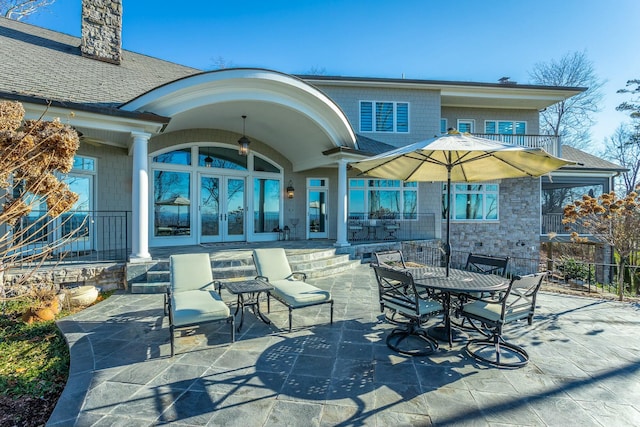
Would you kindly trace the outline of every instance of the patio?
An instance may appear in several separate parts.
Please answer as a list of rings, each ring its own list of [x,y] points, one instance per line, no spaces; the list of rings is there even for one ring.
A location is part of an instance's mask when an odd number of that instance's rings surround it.
[[[163,317],[162,294],[136,295],[122,293],[59,322],[72,350],[69,382],[48,424],[52,426],[85,425],[184,425],[299,426],[482,425],[640,425],[640,337],[637,305],[540,292],[534,326],[518,325],[507,328],[507,337],[523,345],[532,357],[528,365],[519,370],[500,370],[479,365],[464,353],[463,344],[442,345],[434,355],[414,358],[401,356],[388,349],[384,340],[392,325],[385,323],[378,307],[376,280],[367,264],[337,275],[308,281],[332,292],[336,304],[334,326],[328,325],[329,311],[321,306],[295,311],[293,333],[286,333],[287,308],[273,302],[268,326],[249,313],[235,343],[230,345],[227,324],[211,324],[176,340],[176,357],[170,358],[168,319]],[[223,290],[221,295],[229,303],[235,302],[235,297]]]

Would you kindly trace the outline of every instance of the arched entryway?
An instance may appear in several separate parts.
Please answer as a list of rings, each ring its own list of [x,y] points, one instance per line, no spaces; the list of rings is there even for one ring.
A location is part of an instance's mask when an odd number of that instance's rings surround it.
[[[161,134],[136,136],[132,148],[134,173],[133,192],[133,257],[146,258],[148,245],[182,245],[239,239],[250,241],[277,240],[277,225],[288,224],[293,217],[304,218],[303,196],[288,202],[287,209],[283,209],[284,189],[290,181],[306,183],[306,172],[323,168],[339,169],[339,188],[346,189],[345,163],[340,163],[340,148],[356,149],[355,135],[343,111],[326,95],[311,85],[293,76],[262,69],[232,69],[204,73],[178,80],[157,88],[122,106],[122,110],[154,113],[171,119]],[[185,139],[167,140],[166,135],[206,131],[211,137],[206,140],[211,148],[218,142],[232,150],[237,150],[229,136],[234,135],[236,140],[245,133],[243,116],[246,116],[246,137],[260,144],[252,144],[245,171],[225,167],[212,174],[199,164],[203,155],[192,146],[189,153],[191,165],[167,165],[157,161],[157,155],[184,148]],[[186,174],[189,178],[189,204],[181,208],[176,203],[188,203],[184,200],[158,199],[153,186],[158,163],[167,168],[167,172]],[[326,220],[337,224],[338,242],[346,242],[346,207],[342,199],[333,204],[339,210]],[[203,198],[207,185],[224,193],[216,207],[208,206]],[[253,169],[262,159],[278,171],[269,171]],[[230,220],[236,221],[242,215],[242,227],[231,228]],[[207,215],[196,214],[195,209],[209,208]],[[163,212],[171,212],[175,223],[163,217]],[[189,227],[181,220],[189,209]],[[211,221],[214,215],[223,215],[217,224]],[[243,197],[227,199],[234,191]],[[147,206],[140,206],[140,197],[148,201]],[[268,193],[278,191],[278,197],[270,197]],[[163,145],[159,148],[153,146],[161,140]],[[267,205],[276,203],[279,210]],[[274,162],[274,156],[284,160]],[[265,203],[259,202],[262,193]],[[238,207],[238,201],[246,203]]]
[[[239,155],[237,149],[229,144],[200,142],[184,144],[150,154],[151,172],[150,176],[151,202],[149,211],[152,218],[149,231],[151,246],[184,245],[221,242],[274,240],[278,237],[277,228],[283,221],[283,167],[273,160],[254,152],[246,156]]]

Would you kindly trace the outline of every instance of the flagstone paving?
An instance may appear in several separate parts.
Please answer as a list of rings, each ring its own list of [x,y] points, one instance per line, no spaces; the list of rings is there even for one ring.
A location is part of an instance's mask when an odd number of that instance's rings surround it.
[[[287,333],[287,309],[272,300],[269,326],[248,312],[235,344],[229,344],[228,324],[209,324],[176,338],[176,356],[170,357],[168,319],[163,314],[163,295],[134,295],[123,292],[58,323],[71,348],[70,378],[48,426],[147,426],[151,425],[208,426],[457,426],[626,426],[640,426],[640,309],[639,305],[540,292],[534,325],[520,324],[507,328],[507,338],[525,347],[531,358],[529,364],[518,370],[502,370],[480,365],[466,355],[463,343],[443,344],[433,356],[408,358],[392,352],[385,344],[385,336],[393,326],[386,323],[378,309],[376,280],[367,264],[343,273],[309,282],[331,291],[336,302],[334,325],[329,325],[329,306],[320,306],[293,311],[294,332]],[[236,298],[223,290],[223,298],[232,305]]]

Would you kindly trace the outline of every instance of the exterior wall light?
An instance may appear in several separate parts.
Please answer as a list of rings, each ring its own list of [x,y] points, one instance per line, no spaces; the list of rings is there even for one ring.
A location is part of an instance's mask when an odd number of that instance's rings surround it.
[[[291,199],[293,199],[295,194],[295,190],[292,184],[292,181],[290,180],[288,185],[286,189],[286,193],[288,198]]]

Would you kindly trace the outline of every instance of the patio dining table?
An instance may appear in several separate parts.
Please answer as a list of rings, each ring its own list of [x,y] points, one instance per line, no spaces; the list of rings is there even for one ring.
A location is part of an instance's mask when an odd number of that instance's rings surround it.
[[[499,292],[508,288],[509,280],[501,276],[473,272],[451,268],[447,277],[445,267],[419,267],[406,269],[412,274],[417,287],[423,287],[435,291],[444,308],[444,325],[431,328],[428,333],[435,338],[449,343],[450,348],[454,340],[464,339],[464,334],[460,331],[451,327],[451,302],[452,296],[462,297],[466,294],[493,292]]]

